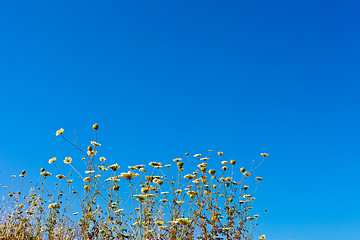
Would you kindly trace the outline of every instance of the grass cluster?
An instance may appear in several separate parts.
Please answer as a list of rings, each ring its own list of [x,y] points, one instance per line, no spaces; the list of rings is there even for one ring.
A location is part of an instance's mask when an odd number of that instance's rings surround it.
[[[268,154],[262,153],[262,159],[257,163],[253,161],[252,166],[248,169],[237,167],[236,160],[225,160],[221,151],[216,156],[219,160],[219,169],[212,169],[208,165],[212,150],[205,155],[199,154],[193,155],[197,164],[190,165],[190,155],[186,153],[184,159],[178,157],[165,165],[159,162],[151,162],[147,165],[138,165],[128,166],[128,170],[120,173],[118,163],[108,165],[105,157],[98,157],[101,144],[96,141],[99,127],[96,123],[93,127],[95,133],[93,140],[86,150],[82,149],[65,137],[62,128],[55,133],[80,151],[83,156],[80,161],[84,162],[84,170],[77,169],[72,165],[73,159],[67,156],[61,165],[57,165],[59,161],[54,156],[48,162],[54,170],[48,171],[41,167],[39,180],[29,189],[24,188],[26,173],[24,169],[19,176],[13,175],[16,186],[7,187],[8,195],[3,197],[0,207],[0,240],[27,239],[59,239],[63,240],[78,239],[169,239],[173,240],[188,239],[266,239],[265,235],[258,232],[257,226],[262,214],[254,214],[252,208],[257,187],[262,178],[253,176],[254,170],[261,165]],[[253,187],[246,185],[256,181]]]

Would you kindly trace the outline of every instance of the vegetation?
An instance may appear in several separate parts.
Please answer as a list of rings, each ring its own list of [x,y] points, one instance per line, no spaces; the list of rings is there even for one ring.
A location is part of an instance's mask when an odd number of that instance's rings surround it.
[[[265,235],[258,232],[257,226],[261,216],[252,212],[254,197],[259,182],[264,180],[260,177],[254,177],[253,173],[269,155],[263,152],[259,163],[253,162],[249,170],[237,167],[236,160],[224,160],[222,151],[216,154],[220,161],[219,169],[211,169],[208,165],[212,151],[210,150],[206,155],[194,154],[195,167],[190,164],[190,155],[186,153],[184,159],[176,158],[169,164],[164,165],[159,162],[150,162],[147,166],[141,165],[128,166],[129,170],[120,173],[118,163],[107,165],[106,157],[98,157],[101,145],[97,140],[99,126],[94,124],[94,139],[85,151],[65,137],[63,128],[55,133],[81,152],[85,170],[76,169],[72,164],[73,158],[66,157],[60,167],[56,158],[51,158],[48,162],[54,169],[50,172],[41,167],[39,180],[28,190],[24,189],[27,170],[23,170],[19,176],[12,176],[18,184],[14,187],[6,188],[8,195],[4,196],[0,208],[0,240],[25,239],[29,240],[48,239],[142,239],[180,239],[265,239]],[[246,185],[256,181],[253,187]],[[20,191],[14,190],[20,187]]]

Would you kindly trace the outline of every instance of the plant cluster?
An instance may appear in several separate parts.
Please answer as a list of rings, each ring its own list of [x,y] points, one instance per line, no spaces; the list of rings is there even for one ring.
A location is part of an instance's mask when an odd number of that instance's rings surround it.
[[[214,163],[209,164],[211,149],[206,155],[198,154],[193,155],[196,167],[190,164],[190,154],[186,153],[184,159],[175,157],[169,165],[158,162],[129,166],[127,171],[121,172],[118,164],[105,164],[109,161],[104,157],[97,157],[101,144],[97,142],[99,125],[94,124],[95,137],[85,151],[65,137],[63,128],[57,131],[55,136],[60,136],[67,142],[80,151],[83,156],[81,160],[84,164],[84,170],[74,168],[71,156],[63,159],[64,166],[57,166],[58,160],[54,157],[47,161],[53,167],[53,171],[46,171],[44,167],[40,169],[40,176],[35,186],[26,192],[24,188],[26,169],[20,173],[21,192],[10,189],[0,205],[0,240],[21,239],[79,239],[137,239],[141,240],[154,239],[240,239],[266,239],[265,235],[258,232],[257,227],[261,214],[253,214],[253,204],[257,187],[262,178],[253,175],[254,170],[261,165],[268,154],[262,153],[262,158],[258,164],[254,162],[249,169],[238,168],[235,160],[225,160],[221,151],[217,155],[220,161],[219,169],[211,168]],[[250,187],[251,178],[257,182],[255,186]],[[54,187],[49,179],[56,180]],[[60,169],[67,169],[67,174],[63,173]],[[13,174],[12,178],[19,178]]]

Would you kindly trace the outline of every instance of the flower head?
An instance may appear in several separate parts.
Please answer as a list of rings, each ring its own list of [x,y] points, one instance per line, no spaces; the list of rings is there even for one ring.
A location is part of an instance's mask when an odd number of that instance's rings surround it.
[[[52,157],[54,158],[49,159],[48,163],[50,164],[56,161],[56,157]]]
[[[197,178],[196,177],[196,175],[188,174],[184,176],[184,178],[189,180]]]
[[[64,130],[63,128],[60,129],[56,131],[56,136],[58,136],[62,134],[63,134]]]
[[[161,168],[162,167],[162,163],[158,162],[150,162],[149,165],[154,167],[157,168]]]
[[[249,172],[244,172],[243,175],[247,177],[251,176],[251,173]]]
[[[107,167],[114,171],[116,171],[121,167],[116,163]]]
[[[264,157],[268,157],[270,155],[266,153],[262,153],[260,154]]]
[[[40,175],[42,175],[46,177],[52,175],[50,172],[41,172]]]
[[[125,172],[121,173],[120,176],[121,177],[127,180],[131,180],[133,178],[137,176],[139,176],[139,175],[137,172],[136,174],[130,171],[126,173]]]
[[[101,144],[94,141],[91,141],[91,144],[94,146],[101,146]]]
[[[175,219],[174,222],[175,223],[183,225],[185,225],[189,224],[192,220],[190,220],[187,218],[177,218],[179,219]]]
[[[51,203],[53,204],[49,204],[48,207],[50,209],[55,209],[60,208],[60,205],[57,203]]]
[[[138,201],[142,202],[143,201],[146,199],[146,195],[134,195],[134,197],[136,197]]]
[[[66,157],[64,161],[64,163],[69,164],[72,162],[72,158],[70,157]]]

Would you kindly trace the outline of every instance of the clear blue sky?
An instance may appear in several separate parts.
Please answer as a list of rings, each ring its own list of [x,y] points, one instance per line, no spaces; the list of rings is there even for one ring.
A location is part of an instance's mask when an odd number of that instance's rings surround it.
[[[123,167],[135,162],[168,161],[185,153],[202,153],[210,149],[224,152],[224,156],[244,163],[259,157],[261,152],[268,152],[271,156],[257,172],[265,178],[257,194],[257,208],[269,210],[260,227],[270,240],[322,240],[357,239],[360,234],[360,187],[358,175],[360,165],[359,140],[360,18],[358,1],[245,1],[0,1],[0,142],[1,182],[7,183],[11,175],[27,168],[29,175],[37,176],[40,167],[48,167],[47,160],[54,155],[60,158],[75,153],[73,149],[54,135],[55,131],[62,127],[71,139],[73,130],[79,131],[78,141],[86,146],[92,133],[91,125],[96,122],[100,125],[100,142],[107,158]]]

